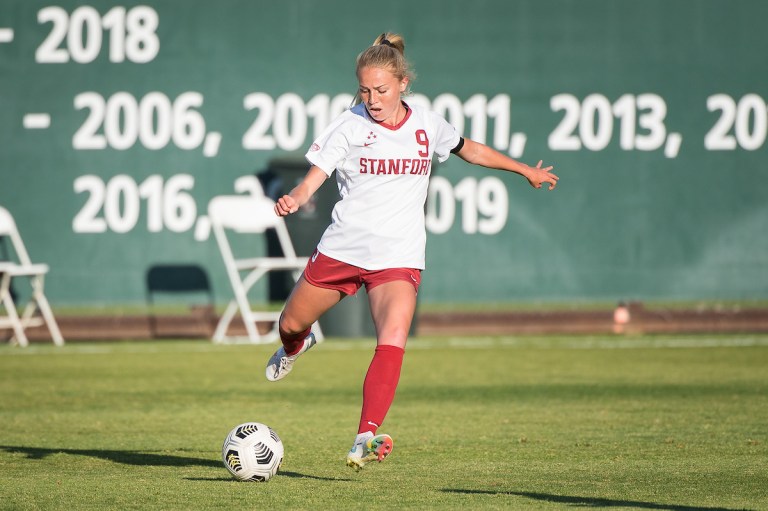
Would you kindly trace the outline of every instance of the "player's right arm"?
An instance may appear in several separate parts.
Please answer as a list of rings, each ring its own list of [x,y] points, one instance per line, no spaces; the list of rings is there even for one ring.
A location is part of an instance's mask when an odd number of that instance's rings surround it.
[[[318,167],[314,165],[312,165],[303,180],[292,190],[288,194],[284,195],[277,200],[274,210],[278,216],[286,216],[295,212],[310,199],[328,177],[326,173]]]

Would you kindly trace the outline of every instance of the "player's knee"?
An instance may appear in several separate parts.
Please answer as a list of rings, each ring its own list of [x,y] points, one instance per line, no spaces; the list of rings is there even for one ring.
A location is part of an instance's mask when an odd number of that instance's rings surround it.
[[[304,332],[310,325],[306,325],[289,315],[281,314],[279,321],[279,330],[282,335],[292,336]]]
[[[382,329],[382,331],[377,334],[378,344],[385,344],[392,345],[404,348],[406,344],[409,332],[409,328],[403,327],[396,327],[392,328]]]

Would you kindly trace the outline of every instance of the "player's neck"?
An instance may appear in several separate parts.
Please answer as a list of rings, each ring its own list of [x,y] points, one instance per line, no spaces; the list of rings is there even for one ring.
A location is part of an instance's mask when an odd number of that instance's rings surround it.
[[[380,124],[391,129],[397,128],[406,118],[408,116],[409,108],[405,102],[401,101],[398,107],[391,120],[377,121]]]

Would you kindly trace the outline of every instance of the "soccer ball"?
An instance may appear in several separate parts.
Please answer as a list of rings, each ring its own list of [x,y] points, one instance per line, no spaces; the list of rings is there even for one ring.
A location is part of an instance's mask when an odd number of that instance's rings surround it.
[[[255,422],[247,422],[234,427],[227,436],[222,447],[222,457],[224,465],[235,478],[242,481],[267,481],[278,472],[284,457],[284,447],[276,432],[264,424]]]

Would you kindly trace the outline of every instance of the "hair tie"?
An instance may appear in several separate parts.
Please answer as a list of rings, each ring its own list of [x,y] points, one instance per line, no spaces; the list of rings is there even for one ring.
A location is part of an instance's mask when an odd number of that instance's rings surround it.
[[[385,45],[390,47],[394,47],[394,45],[387,39],[385,38],[381,40],[380,45]]]

